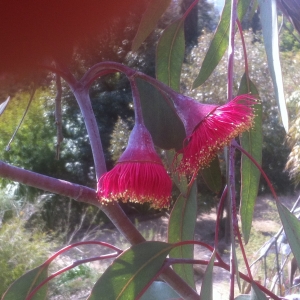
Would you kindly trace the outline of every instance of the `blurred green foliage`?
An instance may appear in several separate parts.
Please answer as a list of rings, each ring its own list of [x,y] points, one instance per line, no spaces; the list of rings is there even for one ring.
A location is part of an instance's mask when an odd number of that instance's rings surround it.
[[[6,291],[10,284],[26,272],[36,267],[44,262],[50,254],[50,250],[53,245],[49,242],[45,233],[38,229],[36,229],[31,232],[25,229],[24,226],[25,222],[18,217],[14,217],[0,228],[0,277],[0,297]]]

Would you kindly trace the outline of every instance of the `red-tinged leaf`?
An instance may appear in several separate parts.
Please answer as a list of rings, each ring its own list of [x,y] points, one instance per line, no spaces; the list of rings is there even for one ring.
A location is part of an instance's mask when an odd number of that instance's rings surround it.
[[[298,220],[296,216],[290,212],[287,208],[278,201],[276,203],[280,218],[286,235],[291,248],[295,258],[296,258],[298,265],[300,265],[300,220]]]
[[[175,111],[173,102],[169,99],[153,86],[144,80],[136,77],[136,82],[140,93],[141,103],[145,125],[151,134],[155,145],[163,149],[174,149],[178,150],[182,148],[184,137],[185,139],[185,130],[182,122]]]
[[[0,104],[0,117],[1,115],[4,111],[7,106],[8,103],[10,99],[10,97],[8,97],[5,101]]]
[[[145,12],[142,17],[142,19],[139,25],[138,30],[136,34],[132,43],[132,51],[136,51],[148,36],[155,28],[159,19],[166,10],[170,4],[171,0],[150,0],[152,1],[148,1],[148,6]]]
[[[256,282],[252,282],[251,287],[252,287],[251,296],[250,300],[267,300],[267,298],[265,294],[261,291],[255,283]]]
[[[210,164],[210,166],[202,170],[201,169],[201,174],[208,188],[212,191],[218,194],[222,187],[222,178],[220,166],[218,157],[216,157]]]
[[[281,120],[287,133],[288,131],[288,116],[284,93],[281,67],[280,63],[278,33],[277,15],[276,0],[259,0],[260,12],[262,28],[263,38],[266,51],[267,54],[268,66],[271,76],[273,83],[274,88],[275,96],[281,115]]]
[[[231,9],[231,0],[226,0],[219,24],[212,40],[209,48],[203,61],[199,74],[195,80],[192,88],[196,88],[203,84],[207,80],[222,58],[228,46],[229,38],[230,17]],[[242,20],[252,0],[244,0],[238,2],[238,19]]]
[[[162,35],[159,40],[157,47],[156,54],[156,78],[172,88],[177,91],[181,90],[180,89],[180,78],[182,65],[184,58],[185,49],[184,28],[184,20],[181,18],[173,23],[165,29]]]
[[[197,214],[197,186],[195,181],[188,195],[182,193],[177,200],[172,210],[169,221],[168,232],[168,242],[173,243],[188,240],[193,240]],[[191,287],[195,288],[193,266],[188,264],[175,264],[173,267],[176,273],[180,275]],[[192,259],[193,255],[194,245],[185,245],[183,246],[179,246],[173,249],[170,253],[170,257],[175,258],[181,258]]]
[[[249,240],[255,204],[259,187],[260,176],[260,172],[250,159],[243,154],[242,153],[241,164],[241,193],[240,191],[241,199],[240,214],[241,218],[243,238],[246,244],[247,244]],[[261,166],[262,158],[262,105],[258,103],[259,104],[254,105],[255,111],[254,125],[248,132],[244,132],[240,138],[241,145]],[[250,92],[254,95],[258,95],[258,92],[254,84],[249,79],[248,83],[245,74],[242,78],[239,90],[239,94],[244,94]],[[248,84],[250,89],[248,91]]]
[[[25,300],[30,293],[36,287],[43,281],[48,277],[48,266],[42,265],[28,272],[16,280],[9,288],[5,293],[2,298],[2,300]],[[47,299],[47,295],[48,285],[46,284],[42,287],[41,287],[33,297],[32,300],[40,300]]]
[[[137,296],[156,274],[162,266],[166,257],[173,246],[166,243],[152,241],[154,242],[146,242],[132,246],[132,247],[125,251],[115,260],[111,266],[109,266],[94,286],[88,300],[94,300],[103,299],[103,297],[107,300],[130,299],[136,299]]]
[[[202,283],[201,288],[200,296],[200,300],[213,300],[213,271],[215,256],[215,252],[213,252],[209,263],[207,266]]]
[[[181,299],[179,295],[167,284],[163,282],[158,281],[154,281],[151,285],[143,295],[140,299],[141,300],[168,300]]]

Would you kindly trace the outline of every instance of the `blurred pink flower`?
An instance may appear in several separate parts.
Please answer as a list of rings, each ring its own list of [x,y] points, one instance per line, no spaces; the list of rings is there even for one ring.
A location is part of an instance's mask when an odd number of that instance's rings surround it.
[[[106,204],[110,202],[119,200],[124,202],[149,203],[151,207],[159,209],[169,207],[172,186],[172,182],[164,167],[160,158],[155,151],[151,135],[143,124],[136,124],[133,129],[130,135],[128,144],[126,149],[119,159],[115,167],[110,171],[106,173],[99,179],[97,192],[99,200],[102,204]]]

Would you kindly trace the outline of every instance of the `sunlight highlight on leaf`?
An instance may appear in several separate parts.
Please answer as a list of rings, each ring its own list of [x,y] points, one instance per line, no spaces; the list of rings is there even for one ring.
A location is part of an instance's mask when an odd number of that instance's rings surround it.
[[[261,19],[262,28],[263,36],[264,43],[267,55],[269,69],[272,79],[275,93],[275,97],[281,114],[281,119],[286,132],[288,132],[288,115],[285,101],[281,67],[280,62],[279,51],[278,30],[277,17],[276,0],[259,0]]]
[[[159,281],[156,281],[151,284],[151,285],[143,295],[140,299],[141,300],[158,300],[175,299],[179,299],[180,297],[169,285],[163,282]]]

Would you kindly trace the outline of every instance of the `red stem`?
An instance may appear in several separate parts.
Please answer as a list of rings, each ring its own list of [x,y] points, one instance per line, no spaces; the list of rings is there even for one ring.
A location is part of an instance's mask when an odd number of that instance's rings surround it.
[[[188,8],[182,17],[183,20],[185,20],[185,19],[189,14],[191,11],[199,1],[200,0],[195,0]]]
[[[237,235],[239,243],[239,244],[242,254],[244,260],[248,275],[251,281],[252,280],[253,282],[253,279],[250,267],[249,266],[249,265],[245,251],[239,228],[238,227]]]
[[[235,251],[235,238],[239,229],[238,226],[237,211],[236,204],[236,200],[235,193],[236,195],[235,182],[235,157],[234,159],[235,148],[234,148],[230,146],[229,149],[229,156],[228,154],[229,160],[228,173],[229,177],[228,181],[229,187],[229,193],[231,212],[232,229],[231,242],[232,243],[231,248],[231,257],[230,282],[230,299],[234,300],[234,290],[235,274],[237,274],[238,270],[238,266],[236,265],[235,256],[236,256]]]
[[[219,207],[218,209],[216,222],[215,231],[215,235],[214,246],[217,251],[218,243],[218,238],[220,225],[220,221],[222,216],[224,206],[227,195],[228,188],[226,184],[219,203]]]
[[[49,258],[44,262],[44,265],[48,265],[57,257],[63,253],[75,247],[83,245],[90,245],[92,244],[106,247],[116,251],[119,255],[120,254],[124,251],[119,248],[115,246],[105,242],[97,241],[84,241],[80,242],[74,243],[63,248],[58,251]]]
[[[234,59],[235,37],[235,26],[237,18],[237,0],[231,0],[231,14],[230,21],[229,38],[228,53],[227,88],[227,102],[231,101],[233,98],[233,81]],[[229,187],[231,203],[232,213],[231,215],[233,228],[233,236],[231,237],[232,241],[232,248],[234,247],[236,226],[236,213],[235,194],[234,161],[234,156],[232,147],[229,147],[229,153],[228,157],[229,163],[228,169],[229,183]],[[232,300],[234,299],[234,277],[236,270],[235,262],[233,258],[233,253],[231,253],[231,259],[230,282],[230,294],[229,299]]]
[[[98,260],[102,260],[112,258],[114,258],[120,255],[120,253],[114,253],[110,254],[104,255],[98,257],[94,257],[86,259],[80,260],[74,262],[70,265],[52,274],[44,280],[30,292],[30,294],[24,299],[27,300],[31,300],[32,298],[40,288],[54,278],[63,273],[77,266],[85,263],[94,261]]]

